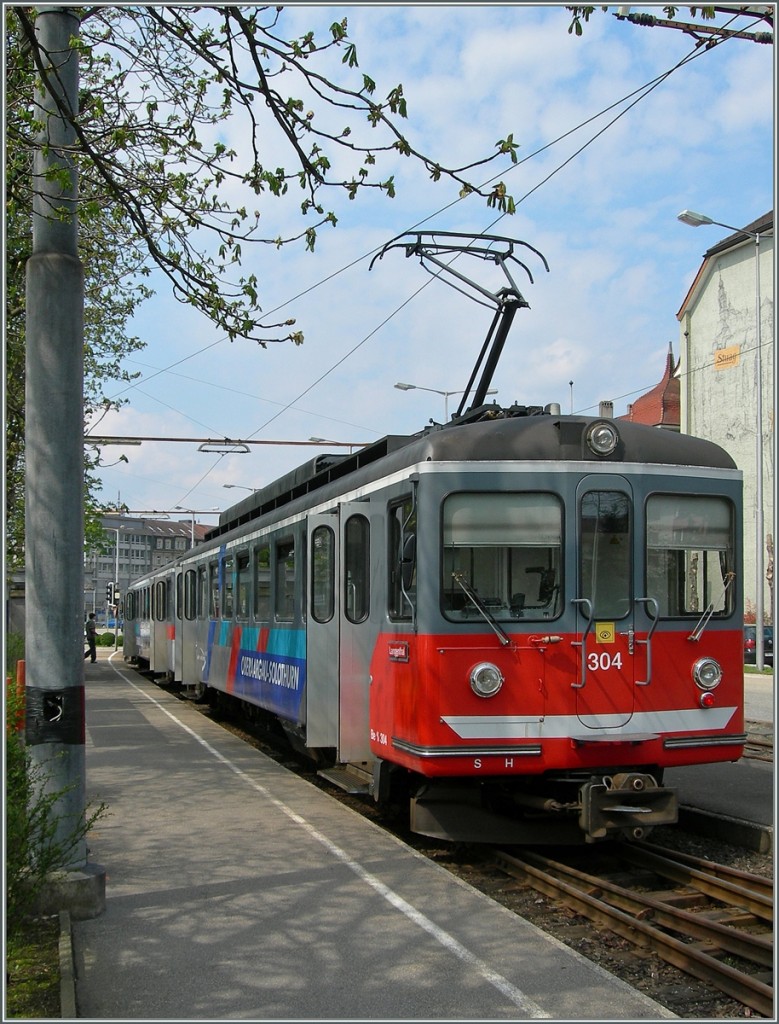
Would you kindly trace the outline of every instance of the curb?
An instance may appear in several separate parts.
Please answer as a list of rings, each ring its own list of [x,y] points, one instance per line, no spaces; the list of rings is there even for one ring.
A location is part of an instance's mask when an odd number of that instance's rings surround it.
[[[727,817],[682,805],[679,809],[679,824],[697,834],[713,838],[763,854],[772,853],[774,849],[773,827],[730,817]]]
[[[59,944],[60,990],[60,1015],[62,1019],[76,1019],[75,973],[71,921],[70,912],[65,910],[59,912],[60,935]]]

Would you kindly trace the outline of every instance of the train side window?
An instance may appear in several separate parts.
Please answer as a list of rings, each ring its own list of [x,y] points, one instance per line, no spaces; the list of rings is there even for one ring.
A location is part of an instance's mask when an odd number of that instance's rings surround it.
[[[335,607],[335,533],[331,527],[323,525],[315,528],[312,534],[311,545],[311,613],[314,620],[320,623],[329,622],[333,618]]]
[[[277,543],[276,547],[275,570],[275,618],[279,621],[292,621],[294,617],[295,577],[295,541],[291,539]]]
[[[223,568],[223,583],[222,592],[223,596],[222,605],[222,617],[229,619],[233,618],[234,599],[234,570],[235,560],[231,555],[224,559]]]
[[[250,610],[250,592],[251,584],[250,561],[248,552],[242,552],[237,557],[237,596],[236,617],[243,620],[248,619]]]
[[[219,588],[218,565],[217,561],[209,563],[209,617],[213,619],[218,618],[220,613],[219,598]]]
[[[270,601],[271,589],[270,548],[267,544],[255,549],[254,558],[254,617],[256,621],[267,622],[270,618],[271,599]]]
[[[350,516],[345,525],[344,532],[344,606],[346,617],[353,623],[364,621],[368,616],[370,607],[370,528],[368,519],[360,514]]]
[[[177,620],[181,620],[183,616],[183,594],[184,576],[182,572],[177,572],[175,582],[175,615]]]
[[[444,501],[441,600],[443,612],[449,619],[483,621],[482,613],[468,591],[473,591],[481,603],[496,620],[507,621],[526,619],[551,619],[560,615],[562,609],[561,578],[562,554],[562,503],[557,495],[541,492],[517,493],[460,493],[451,495]]]
[[[197,610],[197,575],[194,569],[188,569],[184,575],[184,600],[183,613],[186,620],[191,621],[196,618]]]
[[[167,614],[167,586],[165,580],[160,580],[155,584],[154,591],[154,617],[156,621],[165,621]]]
[[[733,511],[730,501],[720,496],[678,495],[651,495],[646,504],[647,555],[646,560],[646,594],[658,602],[661,617],[700,616],[711,604],[714,617],[726,617],[732,613],[735,599],[734,588],[730,585],[735,573]]]
[[[388,563],[390,568],[388,576],[389,590],[389,617],[394,620],[412,620],[416,589],[416,515],[411,497],[391,507],[389,511],[389,554]]]
[[[197,604],[197,619],[205,619],[208,607],[208,578],[207,571],[205,566],[199,566],[198,571]]]

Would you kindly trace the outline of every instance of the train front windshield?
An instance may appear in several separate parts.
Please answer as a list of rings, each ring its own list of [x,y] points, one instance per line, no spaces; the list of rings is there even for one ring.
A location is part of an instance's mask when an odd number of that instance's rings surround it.
[[[723,497],[685,494],[657,494],[647,498],[643,528],[646,542],[643,571],[635,559],[633,502],[624,491],[604,489],[586,491],[580,504],[579,573],[582,597],[586,597],[596,616],[618,619],[631,612],[635,594],[642,590],[644,598],[651,598],[660,618],[696,617],[710,607],[714,617],[731,615],[734,599],[734,512],[731,503]],[[551,493],[462,493],[450,495],[443,504],[442,606],[446,617],[454,621],[480,620],[485,608],[496,621],[551,620],[562,614],[563,515],[561,498]]]
[[[496,620],[552,619],[561,613],[562,501],[555,495],[539,492],[513,494],[466,493],[452,495],[445,500],[443,512],[443,606],[446,616],[456,620],[481,619],[482,613],[477,605],[482,604]]]
[[[725,498],[687,495],[654,495],[647,500],[647,593],[658,601],[660,617],[696,616],[710,608],[714,617],[730,615],[733,609],[735,588],[730,585],[734,577],[734,544],[733,511],[731,504]]]

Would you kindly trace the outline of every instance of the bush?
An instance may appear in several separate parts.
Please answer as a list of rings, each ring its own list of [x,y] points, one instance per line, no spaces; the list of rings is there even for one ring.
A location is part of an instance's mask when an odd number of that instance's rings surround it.
[[[111,631],[106,631],[96,636],[96,646],[103,647],[113,647],[115,642],[115,633]],[[123,638],[120,634],[117,645],[120,648],[123,644]]]
[[[12,680],[16,682],[16,676],[17,662],[24,660],[25,655],[24,638],[23,634],[15,633],[9,633],[6,637],[6,661],[7,671]]]
[[[29,917],[44,886],[52,873],[65,868],[70,862],[71,853],[93,826],[107,812],[104,803],[95,809],[88,807],[82,820],[63,838],[58,838],[59,820],[56,813],[58,804],[72,787],[66,787],[54,792],[50,784],[52,774],[44,764],[35,764],[26,745],[23,731],[18,725],[23,722],[24,694],[16,691],[16,661],[22,658],[10,659],[9,650],[24,652],[16,640],[6,645],[7,662],[12,678],[6,694],[6,772],[5,777],[6,921],[7,937],[17,935]]]

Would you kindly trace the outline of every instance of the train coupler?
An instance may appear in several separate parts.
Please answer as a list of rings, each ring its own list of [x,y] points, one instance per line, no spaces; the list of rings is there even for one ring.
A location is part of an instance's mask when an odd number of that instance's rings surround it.
[[[579,823],[587,841],[592,842],[611,837],[621,836],[634,839],[645,839],[651,829],[659,825],[674,824],[678,821],[678,802],[676,790],[659,786],[652,775],[630,772],[594,779],[582,786],[580,790],[581,809]]]

